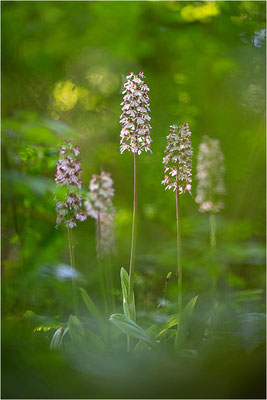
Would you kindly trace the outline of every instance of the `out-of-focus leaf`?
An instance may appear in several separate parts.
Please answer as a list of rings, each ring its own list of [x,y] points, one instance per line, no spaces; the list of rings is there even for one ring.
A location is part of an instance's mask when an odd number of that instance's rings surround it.
[[[110,321],[120,329],[127,335],[143,341],[150,345],[153,348],[157,349],[157,345],[155,341],[151,339],[148,335],[142,328],[129,318],[126,316],[122,314],[114,314],[110,316]]]
[[[79,289],[82,297],[87,308],[90,313],[96,320],[100,331],[104,340],[107,338],[107,327],[104,318],[103,318],[101,313],[96,306],[88,294],[84,289],[80,287]]]
[[[146,333],[153,341],[157,336],[158,332],[158,328],[159,329],[157,324],[153,324],[146,332]],[[135,347],[136,352],[137,351],[140,351],[148,349],[152,348],[148,345],[148,343],[142,340],[139,340]]]
[[[126,270],[122,267],[120,272],[121,280],[121,284],[123,299],[123,307],[124,313],[128,318],[132,318],[134,321],[136,318],[135,303],[134,294],[133,292],[131,297],[129,290],[129,276]]]
[[[53,336],[51,341],[50,348],[52,350],[58,350],[62,347],[63,341],[64,338],[66,334],[69,330],[69,327],[63,328],[65,327],[61,327],[57,329]]]
[[[160,331],[157,335],[157,337],[161,336],[163,334],[170,328],[178,324],[178,315],[176,314],[169,316],[167,321],[161,326]]]
[[[188,321],[192,314],[194,310],[195,305],[198,298],[198,294],[197,296],[193,297],[187,304],[184,309],[183,314],[183,319],[187,321]]]
[[[76,316],[72,315],[70,315],[68,322],[68,324],[70,335],[73,341],[79,340],[83,340],[85,334],[84,329],[81,322],[80,321]]]

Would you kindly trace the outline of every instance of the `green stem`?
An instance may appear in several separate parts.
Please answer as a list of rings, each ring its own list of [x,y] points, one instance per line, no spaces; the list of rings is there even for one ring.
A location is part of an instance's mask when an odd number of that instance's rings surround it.
[[[74,275],[76,271],[75,266],[74,247],[72,235],[72,230],[71,230],[68,225],[68,236],[69,250],[70,260],[72,271],[72,279],[73,297],[74,309],[76,317],[78,317],[79,313],[78,302],[77,292],[77,288],[76,279]]]
[[[215,249],[216,247],[216,224],[215,213],[210,213],[210,245],[211,249]],[[213,275],[212,278],[212,284],[211,282],[212,291],[214,299],[215,299],[216,292],[215,294],[216,288],[216,276]]]
[[[108,292],[110,296],[110,301],[111,313],[114,313],[115,311],[115,302],[113,290],[113,270],[112,261],[111,263],[109,258],[107,265],[106,264],[107,270],[108,290]]]
[[[132,229],[131,250],[130,263],[129,284],[129,290],[130,298],[134,297],[133,296],[134,274],[135,255],[136,241],[136,222],[137,204],[138,182],[138,154],[134,152],[134,189],[133,208],[133,212]]]
[[[177,249],[177,266],[178,288],[178,316],[179,322],[177,326],[176,336],[175,341],[175,346],[177,349],[180,335],[181,337],[182,325],[182,274],[181,253],[181,247],[180,226],[180,209],[179,192],[179,188],[178,181],[177,179],[176,198],[176,219],[177,239],[176,243]]]
[[[101,239],[101,227],[100,214],[98,214],[97,221],[97,254],[99,274],[100,282],[103,296],[104,302],[105,311],[107,314],[108,310],[107,297],[107,293],[106,289],[104,271],[102,262],[102,258]]]
[[[210,245],[212,248],[216,247],[216,224],[215,215],[216,214],[212,213],[210,215]]]

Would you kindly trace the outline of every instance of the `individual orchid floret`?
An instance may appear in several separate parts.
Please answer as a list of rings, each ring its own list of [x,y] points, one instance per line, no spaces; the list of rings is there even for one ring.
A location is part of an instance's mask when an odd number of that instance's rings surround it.
[[[121,131],[120,150],[122,154],[126,150],[130,151],[134,153],[140,154],[144,151],[151,151],[150,146],[152,141],[150,135],[151,126],[149,122],[151,118],[148,114],[150,107],[148,92],[150,90],[147,85],[142,79],[144,75],[143,71],[136,75],[132,71],[129,76],[126,77],[127,81],[124,85],[125,90],[121,93],[125,94],[122,103],[122,113],[120,118],[120,122],[122,127]]]
[[[165,168],[164,172],[165,174],[164,179],[161,183],[165,185],[165,189],[179,190],[179,194],[185,193],[187,190],[191,195],[192,171],[192,157],[193,151],[190,138],[191,137],[191,133],[189,129],[189,125],[186,123],[180,126],[176,125],[170,126],[170,132],[167,138],[167,145],[165,151],[165,157],[163,157],[163,163]]]
[[[55,199],[56,203],[57,220],[56,221],[57,227],[63,222],[70,228],[76,227],[77,220],[83,221],[88,217],[83,206],[83,198],[80,192],[82,180],[81,179],[81,174],[82,170],[81,168],[80,159],[77,158],[79,154],[79,146],[73,147],[73,146],[70,140],[66,141],[64,145],[60,147],[60,156],[57,165],[57,171],[55,177],[56,184],[64,190],[58,193]]]
[[[106,212],[104,213],[109,213],[109,211],[112,207],[112,199],[114,195],[113,181],[110,174],[106,172],[102,171],[100,175],[93,174],[89,184],[89,192],[86,199],[85,204],[87,214],[94,219],[98,219],[101,213]]]
[[[224,206],[222,198],[225,193],[224,178],[224,157],[221,149],[219,140],[214,139],[204,136],[203,140],[199,147],[197,170],[197,180],[198,178],[197,195],[195,200],[199,205],[199,212],[207,212],[216,213],[220,211]]]

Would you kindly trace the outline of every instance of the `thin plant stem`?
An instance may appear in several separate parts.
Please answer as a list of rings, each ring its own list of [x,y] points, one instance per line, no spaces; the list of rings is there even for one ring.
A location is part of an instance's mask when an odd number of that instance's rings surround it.
[[[107,272],[108,288],[108,292],[110,296],[110,304],[111,312],[114,313],[115,311],[115,302],[113,290],[113,273],[112,262],[110,262],[110,259],[109,259],[106,266],[107,268]]]
[[[210,245],[212,248],[216,247],[216,224],[215,215],[216,214],[212,213],[210,215]]]
[[[76,271],[75,266],[74,247],[72,235],[72,230],[71,230],[68,225],[68,237],[69,249],[70,261],[72,272],[72,279],[73,297],[74,309],[76,317],[78,317],[79,313],[78,302],[77,291],[77,287],[76,280],[75,275],[74,277]]]
[[[130,264],[129,283],[129,287],[130,297],[131,299],[133,294],[134,274],[135,257],[136,239],[136,221],[137,205],[138,183],[138,154],[134,152],[134,188],[133,207],[133,211],[132,230],[131,249]]]
[[[178,347],[178,340],[181,333],[182,327],[182,274],[181,253],[181,246],[180,225],[180,209],[179,192],[179,188],[178,181],[177,179],[176,196],[176,219],[177,239],[176,243],[177,249],[177,266],[178,288],[178,316],[179,320],[178,322],[176,335],[175,342],[175,346]]]
[[[210,213],[210,245],[211,249],[216,249],[216,222],[215,213]],[[213,296],[215,299],[216,293],[215,295],[216,285],[216,276],[213,276],[212,279],[212,290]]]
[[[137,205],[138,183],[138,154],[134,152],[134,185],[133,208],[133,214],[132,227],[131,250],[130,260],[129,283],[129,287],[130,309],[130,315],[133,320],[135,320],[134,310],[133,309],[134,305],[132,303],[132,299],[134,298],[133,294],[134,278],[135,253],[136,243],[136,221]],[[127,350],[130,351],[131,347],[131,341],[129,335],[127,335]]]
[[[103,296],[104,302],[105,311],[107,314],[108,310],[107,297],[107,293],[105,281],[104,271],[102,262],[102,258],[101,239],[101,227],[100,214],[98,214],[97,221],[97,253],[98,265],[100,282]]]

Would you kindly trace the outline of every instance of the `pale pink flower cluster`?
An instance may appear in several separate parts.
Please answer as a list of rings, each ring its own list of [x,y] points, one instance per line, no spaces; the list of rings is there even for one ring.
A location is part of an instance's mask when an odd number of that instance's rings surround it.
[[[192,171],[192,159],[193,151],[191,143],[191,133],[189,129],[189,125],[186,123],[180,126],[175,125],[170,126],[170,132],[167,138],[167,145],[165,151],[165,157],[163,157],[163,163],[165,168],[164,172],[165,174],[164,179],[161,183],[165,185],[165,189],[179,190],[179,194],[185,193],[187,190],[191,195]]]
[[[57,185],[65,187],[64,199],[55,198],[56,204],[57,219],[56,221],[57,227],[63,222],[70,228],[76,227],[76,220],[84,221],[87,217],[85,210],[83,208],[83,198],[80,193],[82,180],[81,179],[81,174],[82,170],[80,166],[80,161],[77,157],[79,154],[79,146],[74,147],[69,139],[60,149],[60,156],[57,165],[57,171],[55,176],[55,180]]]
[[[132,72],[126,78],[128,83],[124,84],[125,90],[121,93],[125,94],[122,104],[122,113],[120,118],[120,122],[122,127],[121,133],[120,148],[121,154],[126,150],[139,154],[143,151],[151,151],[150,146],[152,141],[150,135],[151,126],[149,122],[151,118],[148,114],[150,107],[148,92],[150,90],[147,85],[142,79],[144,75],[143,71],[136,75]]]
[[[199,205],[199,212],[211,212],[215,213],[220,211],[224,205],[221,197],[225,194],[224,177],[224,157],[220,147],[220,143],[219,140],[214,139],[204,136],[203,140],[199,147],[197,170],[197,180],[198,178],[197,195],[195,200]]]
[[[87,214],[91,217],[95,219],[99,218],[101,213],[108,213],[112,207],[112,199],[114,195],[113,181],[110,174],[106,172],[102,171],[100,175],[93,174],[89,184],[89,192],[86,199],[85,204]]]
[[[81,182],[82,184],[81,175],[82,170],[80,167],[80,159],[75,158],[79,155],[79,146],[73,147],[73,146],[70,140],[65,142],[67,144],[60,147],[60,157],[57,164],[57,170],[55,180],[57,184],[66,185],[68,186],[71,185],[75,187],[81,188]]]
[[[103,211],[100,215],[100,242],[102,255],[110,254],[111,253],[115,253],[115,243],[114,226],[115,210],[113,207],[108,213],[104,212]]]

